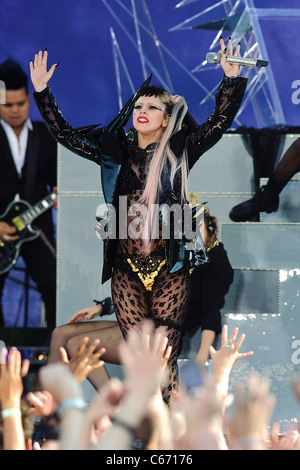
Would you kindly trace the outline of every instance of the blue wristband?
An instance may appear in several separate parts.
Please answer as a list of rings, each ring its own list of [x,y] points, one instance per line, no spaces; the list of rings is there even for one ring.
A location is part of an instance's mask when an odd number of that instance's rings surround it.
[[[62,401],[57,410],[59,414],[62,414],[67,411],[71,409],[85,410],[87,406],[86,402],[81,398],[71,398],[73,399],[69,399]]]

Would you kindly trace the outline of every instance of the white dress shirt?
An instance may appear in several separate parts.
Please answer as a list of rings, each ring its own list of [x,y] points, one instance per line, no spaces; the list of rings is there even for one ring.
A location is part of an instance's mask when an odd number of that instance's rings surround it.
[[[22,169],[24,165],[27,146],[28,138],[28,134],[29,130],[33,130],[32,121],[28,118],[25,123],[21,132],[19,139],[17,137],[12,127],[1,119],[1,124],[3,127],[7,137],[15,165],[19,176],[22,174]]]
[[[16,169],[18,173],[19,177],[21,177],[22,171],[25,161],[26,152],[28,140],[28,134],[29,130],[33,130],[32,121],[28,118],[25,123],[21,132],[19,139],[16,135],[12,127],[8,124],[1,118],[0,122],[6,134]],[[19,200],[19,195],[15,195],[15,200]]]

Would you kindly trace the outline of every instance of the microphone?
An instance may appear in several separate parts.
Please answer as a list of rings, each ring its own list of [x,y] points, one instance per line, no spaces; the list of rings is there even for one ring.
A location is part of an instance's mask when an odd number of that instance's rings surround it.
[[[232,56],[227,56],[226,59],[229,63],[241,65],[240,66],[263,67],[267,66],[269,62],[267,61],[256,59],[244,57]],[[206,58],[207,62],[215,64],[219,64],[221,60],[221,53],[212,52],[208,52],[210,53],[207,53]]]

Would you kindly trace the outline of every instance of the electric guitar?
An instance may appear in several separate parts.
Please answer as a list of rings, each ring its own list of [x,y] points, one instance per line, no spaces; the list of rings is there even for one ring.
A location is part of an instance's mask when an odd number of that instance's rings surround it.
[[[32,222],[43,213],[49,209],[55,204],[56,196],[56,192],[52,192],[44,198],[32,206],[27,202],[23,200],[12,202],[8,205],[4,214],[0,216],[0,222],[4,222],[16,228],[16,233],[14,234],[20,237],[16,240],[11,242],[2,240],[0,242],[0,274],[7,272],[16,264],[22,243],[36,239],[40,235],[41,231],[38,229],[33,229],[31,225]]]

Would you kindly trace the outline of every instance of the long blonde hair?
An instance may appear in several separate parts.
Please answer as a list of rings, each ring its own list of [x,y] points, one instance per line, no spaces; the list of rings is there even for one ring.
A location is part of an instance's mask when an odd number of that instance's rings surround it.
[[[157,214],[152,212],[152,208],[160,203],[160,196],[162,188],[162,181],[165,170],[169,167],[170,171],[169,177],[171,189],[173,189],[176,175],[181,170],[181,203],[187,202],[188,191],[187,187],[188,165],[187,161],[186,150],[184,149],[180,164],[178,159],[170,148],[170,138],[182,128],[182,124],[188,108],[184,98],[179,98],[178,102],[173,106],[170,96],[163,88],[150,86],[143,94],[143,96],[158,96],[166,106],[166,113],[169,117],[169,121],[155,150],[150,164],[143,192],[140,198],[140,202],[148,207],[148,216],[150,213],[150,219],[145,224],[143,237],[144,239],[144,250],[146,254],[150,254],[152,245],[151,234],[156,232],[149,229],[157,220]]]
[[[219,244],[218,239],[218,223],[217,218],[210,213],[208,206],[205,206],[204,219],[206,230],[206,235],[205,246],[207,251],[208,251],[218,244]],[[202,203],[196,192],[189,192],[189,201],[192,206],[195,206]]]

